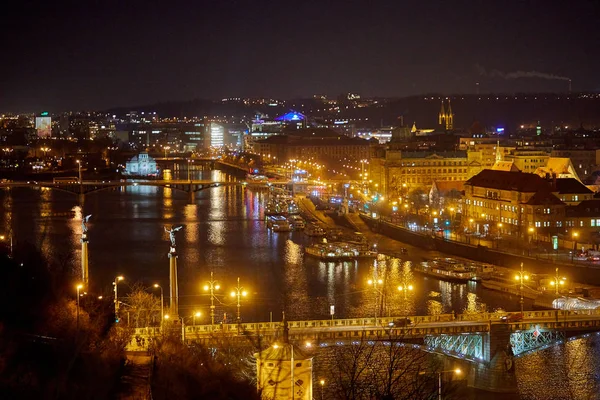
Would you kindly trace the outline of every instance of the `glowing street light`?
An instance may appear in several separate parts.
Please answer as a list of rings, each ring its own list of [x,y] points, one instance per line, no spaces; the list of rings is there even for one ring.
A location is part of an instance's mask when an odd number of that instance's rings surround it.
[[[113,283],[114,287],[114,292],[115,312],[115,316],[118,321],[119,304],[118,299],[118,282],[123,281],[125,277],[121,276],[117,276],[114,281]]]
[[[573,231],[572,234],[573,246],[573,250],[571,254],[571,261],[573,264],[574,260],[574,256],[577,248],[577,240],[579,235],[578,232]]]
[[[564,277],[559,278],[559,270],[560,269],[556,268],[556,273],[555,277],[550,283],[550,285],[555,287],[555,295],[559,296],[559,290],[560,286],[564,286],[566,283],[566,278]]]
[[[520,284],[520,303],[521,315],[523,315],[524,305],[523,288],[524,290],[524,281],[528,281],[530,276],[526,274],[523,269],[523,263],[521,263],[520,266],[520,271],[516,276],[515,274],[515,278]]]
[[[160,289],[161,307],[161,331],[162,329],[164,317],[164,299],[163,290],[162,286],[156,283],[152,286],[155,288],[159,288]]]
[[[210,308],[211,320],[211,325],[214,325],[215,311],[214,299],[215,299],[214,291],[220,289],[220,285],[214,281],[213,276],[213,272],[211,272],[211,278],[209,282],[204,286],[204,290],[210,292],[210,296],[211,304]]]
[[[247,292],[241,287],[240,286],[240,279],[238,276],[237,281],[237,286],[231,293],[231,297],[237,297],[237,320],[238,326],[241,322],[241,315],[240,311],[241,303],[241,297],[245,297],[247,296]]]

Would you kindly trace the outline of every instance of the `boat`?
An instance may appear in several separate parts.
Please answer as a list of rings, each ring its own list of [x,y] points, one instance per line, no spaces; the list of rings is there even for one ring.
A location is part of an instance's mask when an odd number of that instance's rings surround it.
[[[353,260],[367,258],[376,258],[378,252],[358,249],[348,243],[342,242],[335,242],[333,243],[324,243],[316,244],[306,247],[305,248],[305,253],[310,256],[328,261],[334,261]]]
[[[305,229],[306,225],[306,224],[303,218],[298,215],[290,215],[292,216],[288,217],[288,221],[291,225],[294,231],[295,230],[301,230]]]
[[[305,234],[310,237],[322,237],[326,235],[326,231],[322,228],[316,224],[309,224],[304,231]]]
[[[434,262],[424,262],[414,267],[415,272],[434,277],[446,281],[462,283],[466,283],[474,279],[476,275],[475,273],[467,270],[462,264],[456,265],[451,265],[456,263],[449,263],[445,264],[441,263],[436,263],[434,259]]]
[[[267,227],[275,232],[287,232],[291,231],[291,226],[287,219],[283,216],[278,215],[274,215],[267,218]]]

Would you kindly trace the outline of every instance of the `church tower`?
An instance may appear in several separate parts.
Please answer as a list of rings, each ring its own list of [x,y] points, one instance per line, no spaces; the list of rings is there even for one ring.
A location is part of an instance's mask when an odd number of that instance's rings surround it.
[[[441,105],[441,109],[439,113],[439,121],[438,123],[441,128],[444,128],[446,124],[446,114],[443,101],[442,99]]]
[[[448,110],[446,116],[446,130],[449,131],[453,130],[453,115],[450,100],[449,98],[448,103]]]
[[[450,100],[448,100],[448,105],[447,112],[444,106],[444,102],[442,99],[440,112],[438,118],[439,129],[446,131],[450,131],[453,130],[453,119],[454,115],[452,111]]]

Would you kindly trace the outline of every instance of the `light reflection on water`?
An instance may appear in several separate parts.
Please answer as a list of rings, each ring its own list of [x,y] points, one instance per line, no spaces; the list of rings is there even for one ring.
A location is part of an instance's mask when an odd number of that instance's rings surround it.
[[[335,318],[370,317],[375,313],[375,291],[366,283],[375,273],[385,282],[381,290],[385,297],[382,314],[403,315],[475,312],[503,308],[514,312],[519,309],[518,297],[487,291],[474,282],[464,285],[438,281],[412,272],[412,260],[381,257],[376,261],[363,260],[352,262],[327,263],[304,256],[303,247],[311,243],[311,239],[299,232],[275,234],[266,230],[261,208],[268,196],[267,191],[255,191],[238,187],[219,187],[198,191],[194,197],[176,190],[137,186],[87,195],[83,209],[77,205],[77,196],[50,190],[11,189],[0,191],[0,231],[7,232],[11,226],[17,244],[26,240],[36,244],[47,257],[70,260],[75,278],[79,276],[81,219],[84,215],[93,214],[90,224],[90,277],[95,287],[111,289],[110,284],[116,275],[125,274],[124,295],[129,284],[142,280],[149,285],[157,281],[168,288],[168,236],[162,227],[182,224],[187,226],[178,236],[180,297],[182,315],[198,309],[208,316],[209,299],[201,289],[213,270],[225,294],[235,286],[237,277],[250,294],[242,304],[242,320],[268,320],[270,311],[278,321],[284,308],[289,319],[330,319],[330,305],[335,305]],[[520,358],[516,362],[522,398],[538,399],[593,398],[598,392],[600,361],[598,338],[571,342]],[[221,296],[216,313],[218,322],[225,312],[232,316],[236,306],[227,298]],[[230,178],[220,172],[194,171],[195,177]],[[396,287],[408,282],[415,288],[405,297]],[[74,211],[74,217],[48,217],[44,215]]]

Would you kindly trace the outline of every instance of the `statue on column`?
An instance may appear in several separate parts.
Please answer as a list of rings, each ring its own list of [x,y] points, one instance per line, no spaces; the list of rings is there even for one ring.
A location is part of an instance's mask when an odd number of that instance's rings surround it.
[[[175,227],[173,225],[170,230],[165,227],[164,226],[165,232],[169,233],[169,237],[171,242],[171,252],[174,252],[176,247],[176,238],[175,233],[182,229],[184,227],[182,226]]]
[[[88,222],[92,215],[91,214],[86,216],[82,219],[82,237],[85,238],[86,238],[88,230]]]

